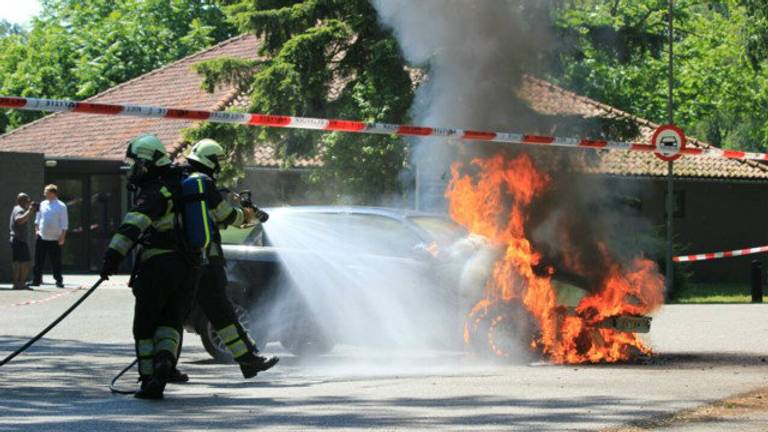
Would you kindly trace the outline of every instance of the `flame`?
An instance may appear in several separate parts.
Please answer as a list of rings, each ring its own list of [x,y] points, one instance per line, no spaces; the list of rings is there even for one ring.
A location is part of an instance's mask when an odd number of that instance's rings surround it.
[[[459,162],[452,166],[452,180],[446,193],[450,206],[451,217],[471,232],[485,237],[492,245],[503,248],[504,254],[494,265],[491,278],[485,288],[484,297],[469,313],[464,332],[465,342],[469,343],[473,336],[471,331],[487,320],[490,329],[504,319],[499,312],[513,304],[523,305],[535,321],[538,331],[531,335],[530,348],[542,353],[554,362],[564,364],[610,362],[626,360],[639,353],[650,354],[651,350],[634,334],[600,326],[608,319],[624,315],[644,315],[658,308],[663,302],[663,280],[652,261],[639,256],[628,264],[621,265],[612,260],[607,246],[596,241],[595,245],[610,266],[600,285],[581,300],[575,310],[559,306],[553,280],[557,270],[550,267],[544,272],[534,270],[541,262],[541,257],[526,236],[530,205],[547,192],[552,179],[537,170],[529,156],[524,155],[511,159],[498,155],[485,159],[474,159],[469,166]],[[576,271],[587,265],[568,244],[568,234],[563,237],[566,266]],[[499,356],[504,354],[491,340],[488,347]]]

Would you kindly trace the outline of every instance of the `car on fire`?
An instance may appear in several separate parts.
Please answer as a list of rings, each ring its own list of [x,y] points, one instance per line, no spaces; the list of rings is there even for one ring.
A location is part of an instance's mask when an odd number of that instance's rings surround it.
[[[438,325],[446,326],[455,337],[453,348],[462,346],[461,328],[482,343],[469,344],[478,352],[501,356],[514,345],[528,346],[538,330],[522,308],[507,307],[502,311],[486,308],[481,312],[469,312],[482,297],[496,261],[502,252],[482,238],[471,234],[444,215],[388,208],[325,206],[302,206],[266,209],[272,216],[266,227],[278,220],[289,227],[310,227],[317,231],[332,231],[343,225],[344,231],[333,245],[325,245],[318,266],[341,262],[345,271],[363,275],[374,266],[375,274],[385,278],[399,272],[418,274],[421,281],[430,280],[424,287],[443,299],[448,298],[456,310]],[[240,318],[260,347],[269,342],[279,342],[290,352],[299,356],[325,354],[333,349],[339,337],[324,316],[317,316],[305,295],[297,286],[285,264],[293,259],[304,260],[317,253],[298,247],[276,246],[268,230],[259,224],[244,228],[229,228],[222,233],[229,282],[228,293]],[[225,346],[201,311],[196,306],[185,324],[186,329],[199,334],[208,353],[222,362],[231,360]],[[562,314],[572,314],[579,301],[587,292],[578,282],[557,280],[555,284]],[[603,327],[634,333],[650,331],[650,317],[616,317],[598,324]],[[366,238],[363,251],[344,245],[344,238],[351,239],[362,236]],[[426,318],[420,325],[437,325]]]

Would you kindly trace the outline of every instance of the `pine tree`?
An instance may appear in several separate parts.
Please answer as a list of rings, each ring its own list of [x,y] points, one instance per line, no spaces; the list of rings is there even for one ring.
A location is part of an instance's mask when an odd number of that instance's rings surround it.
[[[242,0],[222,2],[231,22],[242,32],[256,34],[263,39],[262,53],[266,61],[251,62],[234,59],[221,59],[201,64],[197,70],[205,76],[204,85],[210,90],[218,83],[235,83],[250,92],[249,112],[399,123],[406,121],[413,98],[413,84],[396,40],[390,31],[379,23],[375,9],[368,0]],[[278,153],[288,165],[298,157],[322,155],[324,166],[312,179],[325,185],[326,192],[358,202],[371,202],[384,195],[399,192],[398,174],[404,169],[407,148],[401,138],[386,136],[370,136],[274,129],[258,129],[213,125],[207,125],[190,133],[190,139],[211,135],[233,145],[235,154],[242,158],[252,154],[254,146],[269,142],[277,147]]]

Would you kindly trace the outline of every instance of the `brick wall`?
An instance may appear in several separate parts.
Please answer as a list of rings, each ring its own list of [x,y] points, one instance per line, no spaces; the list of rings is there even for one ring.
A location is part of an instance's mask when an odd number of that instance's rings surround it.
[[[11,255],[9,243],[9,226],[10,214],[15,204],[16,195],[20,192],[24,192],[30,195],[35,201],[40,201],[44,182],[44,176],[45,162],[42,154],[4,152],[0,152],[0,282],[6,283],[11,281]],[[29,231],[30,236],[29,240],[31,248],[33,244],[32,238],[34,229],[32,227]]]

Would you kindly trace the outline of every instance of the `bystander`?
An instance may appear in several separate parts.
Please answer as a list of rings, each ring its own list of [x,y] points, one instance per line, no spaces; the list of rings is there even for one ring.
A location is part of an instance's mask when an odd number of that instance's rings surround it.
[[[16,206],[13,208],[10,219],[10,240],[12,252],[12,269],[13,289],[32,289],[27,286],[27,277],[29,274],[31,257],[28,242],[28,228],[30,221],[34,220],[39,204],[32,201],[28,195],[24,193],[19,193],[16,198]]]
[[[46,258],[49,257],[57,287],[63,288],[62,263],[61,249],[65,242],[68,225],[68,215],[66,205],[58,199],[58,189],[56,185],[50,184],[45,187],[44,192],[46,199],[40,205],[40,209],[36,216],[35,223],[36,235],[34,273],[32,286],[42,285],[43,270]]]

